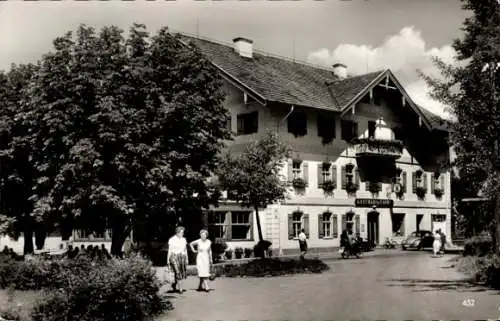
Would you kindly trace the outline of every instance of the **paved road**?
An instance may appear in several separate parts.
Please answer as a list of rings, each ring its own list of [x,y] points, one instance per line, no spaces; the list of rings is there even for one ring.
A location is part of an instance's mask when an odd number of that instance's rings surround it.
[[[397,250],[378,250],[359,259],[325,261],[331,266],[331,270],[319,275],[307,275],[266,278],[220,278],[211,284],[215,290],[210,293],[199,293],[194,291],[197,284],[197,278],[191,278],[186,281],[187,292],[173,297],[175,309],[161,320],[203,321],[216,320],[301,320],[480,320],[500,318],[500,297],[498,292],[470,285],[448,262],[451,257],[431,258],[428,252],[404,252]],[[462,303],[467,299],[468,307]]]

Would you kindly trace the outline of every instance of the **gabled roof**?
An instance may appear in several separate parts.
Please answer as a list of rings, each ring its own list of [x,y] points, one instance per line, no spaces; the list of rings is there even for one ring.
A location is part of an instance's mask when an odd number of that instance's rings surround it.
[[[390,70],[377,71],[362,75],[349,77],[340,81],[331,71],[321,67],[293,61],[289,59],[273,56],[254,50],[252,58],[243,57],[236,53],[231,45],[223,44],[209,40],[180,34],[180,39],[183,43],[195,45],[208,60],[212,62],[223,74],[237,85],[243,87],[254,98],[262,103],[271,102],[276,102],[299,106],[311,107],[339,112],[343,112],[360,99],[374,86],[388,75],[399,83]],[[424,119],[425,123],[430,126],[439,125],[442,119],[417,105],[409,98],[402,87],[400,89],[420,116]],[[435,129],[445,130],[441,125]]]

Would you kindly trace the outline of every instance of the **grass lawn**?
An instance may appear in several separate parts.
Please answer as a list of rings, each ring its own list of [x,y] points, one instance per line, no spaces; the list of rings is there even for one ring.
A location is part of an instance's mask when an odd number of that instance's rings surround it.
[[[36,302],[42,295],[41,291],[26,291],[10,290],[4,289],[6,290],[0,290],[0,316],[10,317],[4,312],[17,312],[21,318],[21,321],[30,320],[30,314],[32,309]]]

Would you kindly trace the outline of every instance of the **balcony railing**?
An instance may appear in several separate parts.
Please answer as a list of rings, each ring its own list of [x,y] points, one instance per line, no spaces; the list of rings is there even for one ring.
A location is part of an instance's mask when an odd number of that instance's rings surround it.
[[[398,140],[385,140],[370,138],[361,138],[353,141],[353,143],[357,157],[364,157],[368,156],[373,157],[385,157],[395,159],[401,158],[403,151],[403,143]]]

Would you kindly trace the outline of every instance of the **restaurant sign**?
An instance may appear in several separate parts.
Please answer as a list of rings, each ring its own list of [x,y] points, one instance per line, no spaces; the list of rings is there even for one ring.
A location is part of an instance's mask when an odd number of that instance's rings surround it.
[[[355,199],[355,206],[358,207],[372,207],[374,206],[380,208],[391,208],[395,205],[394,204],[393,200],[389,199],[363,199],[357,198],[359,199]]]

